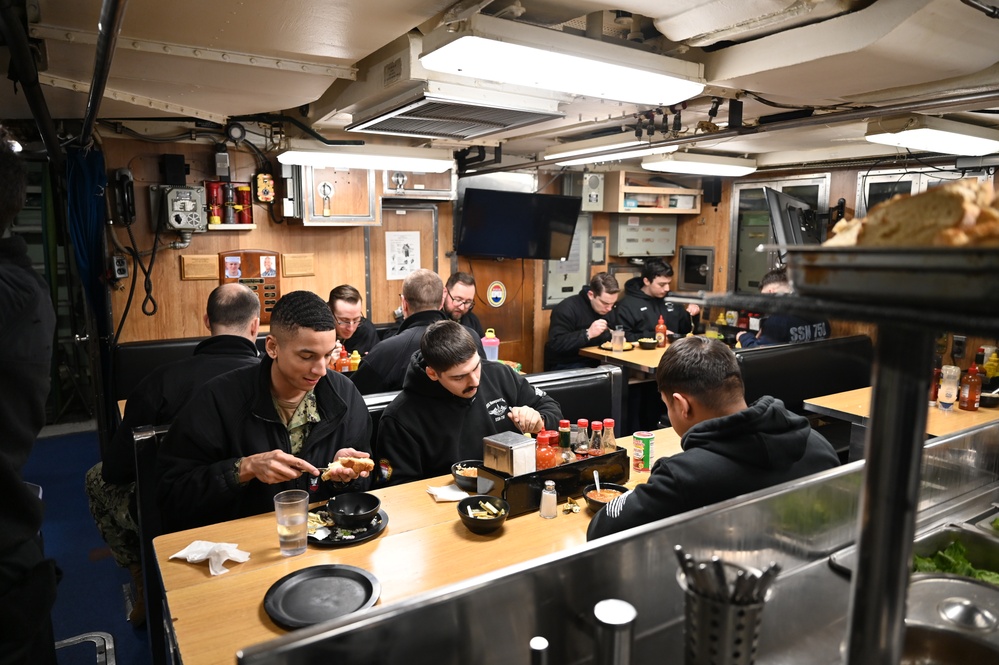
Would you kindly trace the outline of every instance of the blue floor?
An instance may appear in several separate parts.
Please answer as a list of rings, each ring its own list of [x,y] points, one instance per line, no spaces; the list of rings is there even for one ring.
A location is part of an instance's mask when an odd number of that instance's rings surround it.
[[[129,572],[117,566],[94,524],[89,511],[84,486],[84,474],[99,458],[99,446],[96,431],[88,431],[39,439],[24,470],[24,479],[42,486],[46,509],[43,532],[46,554],[56,560],[63,573],[52,617],[56,642],[90,632],[104,632],[113,636],[116,662],[120,664],[146,665],[151,662],[145,629],[136,630],[127,622],[125,587],[130,581]],[[96,662],[96,649],[91,641],[58,650],[59,665],[91,664]]]

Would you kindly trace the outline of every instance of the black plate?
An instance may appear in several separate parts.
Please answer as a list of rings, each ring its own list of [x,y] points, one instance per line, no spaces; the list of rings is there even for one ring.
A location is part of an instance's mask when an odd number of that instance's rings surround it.
[[[343,616],[373,606],[380,594],[380,582],[368,571],[353,566],[337,564],[329,564],[304,568],[283,577],[270,587],[264,598],[264,608],[269,617],[277,624],[289,630],[309,626]]]
[[[308,535],[308,542],[318,547],[331,548],[350,546],[364,542],[378,536],[385,528],[388,521],[388,517],[384,510],[380,510],[373,521],[375,525],[366,529],[363,533],[358,534],[352,539],[343,539],[339,540],[331,538],[335,532],[330,534],[326,539],[318,539],[313,535]],[[359,529],[348,530],[355,534]],[[339,528],[335,526],[331,526],[331,531]]]

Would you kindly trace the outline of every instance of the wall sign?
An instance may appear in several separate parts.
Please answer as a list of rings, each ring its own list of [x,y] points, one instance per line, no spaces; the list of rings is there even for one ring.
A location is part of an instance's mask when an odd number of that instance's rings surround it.
[[[411,273],[421,267],[420,244],[420,233],[416,231],[405,231],[403,232],[385,232],[386,262],[386,277],[388,281],[404,279]]]
[[[503,305],[507,296],[507,290],[504,284],[499,281],[492,281],[487,288],[487,302],[493,307],[497,308]]]

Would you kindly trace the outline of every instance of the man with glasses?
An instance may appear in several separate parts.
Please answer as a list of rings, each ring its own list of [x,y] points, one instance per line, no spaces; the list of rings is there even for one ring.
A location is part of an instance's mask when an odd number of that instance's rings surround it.
[[[379,341],[379,336],[373,324],[363,316],[363,305],[361,296],[357,288],[347,284],[343,284],[336,287],[330,291],[328,305],[333,315],[336,325],[337,336],[347,350],[349,354],[356,350],[362,356],[366,356]]]
[[[656,461],[647,482],[618,497],[595,515],[588,527],[587,538],[591,540],[836,467],[839,463],[836,452],[827,440],[811,428],[808,420],[787,410],[780,400],[766,395],[747,406],[743,381],[737,356],[722,342],[701,337],[679,339],[665,350],[656,370],[657,389],[675,431],[681,438],[682,453]]]
[[[472,312],[475,302],[476,289],[474,277],[470,273],[462,272],[456,272],[449,277],[445,285],[445,296],[443,306],[443,312],[450,318],[471,329],[479,340],[485,335],[484,329],[476,314]]]
[[[633,342],[641,338],[653,338],[658,320],[661,315],[669,332],[684,335],[692,331],[693,327],[692,317],[699,315],[700,310],[697,305],[689,304],[686,308],[667,299],[673,274],[672,268],[661,260],[653,259],[646,262],[642,270],[641,276],[628,280],[625,285],[625,297],[618,303],[617,310],[618,321],[625,330],[627,340]]]
[[[614,310],[620,288],[615,277],[602,271],[593,277],[588,286],[584,286],[579,293],[564,300],[552,310],[548,339],[545,349],[545,370],[565,369],[598,366],[598,360],[580,357],[578,352],[583,347],[601,344],[610,340],[610,330],[616,322]]]

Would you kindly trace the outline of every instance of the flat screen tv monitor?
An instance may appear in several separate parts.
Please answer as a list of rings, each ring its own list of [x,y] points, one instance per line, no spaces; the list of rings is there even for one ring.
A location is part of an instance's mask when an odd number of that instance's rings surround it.
[[[455,249],[458,255],[472,257],[557,260],[568,257],[582,202],[580,197],[471,188],[466,188],[458,207],[455,237]]]
[[[815,214],[807,203],[768,187],[764,187],[764,192],[770,216],[771,224],[776,242],[779,247],[778,254],[783,263],[787,252],[785,248],[800,245],[819,244],[823,241],[816,218]]]

